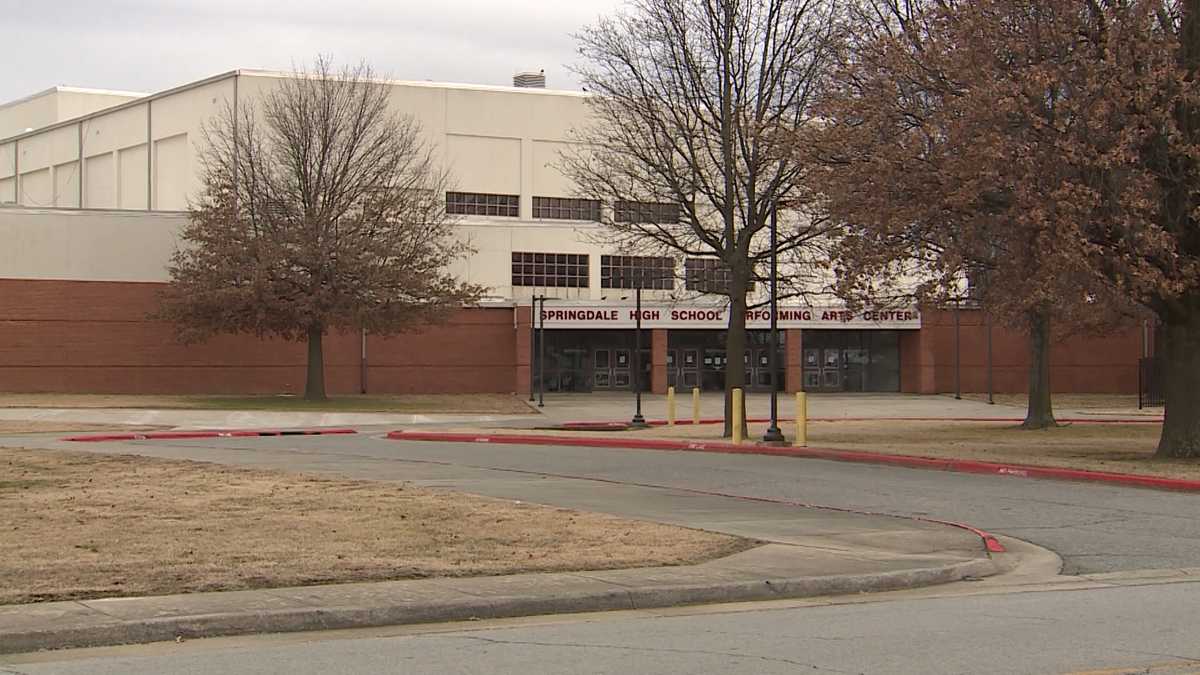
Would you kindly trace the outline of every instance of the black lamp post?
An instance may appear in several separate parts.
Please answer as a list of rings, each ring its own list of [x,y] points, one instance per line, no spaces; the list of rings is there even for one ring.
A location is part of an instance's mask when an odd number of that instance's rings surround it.
[[[537,362],[537,341],[538,301],[538,296],[534,296],[532,301],[531,316],[530,365],[530,385],[529,402],[535,401],[536,388]]]
[[[777,296],[777,205],[772,205],[770,216],[770,245],[771,249],[770,270],[770,321],[769,344],[770,394],[770,424],[763,437],[764,442],[773,443],[784,443],[786,440],[778,424],[778,401],[777,392],[778,372],[778,334],[777,317],[778,313]]]
[[[641,348],[642,314],[641,308],[642,286],[641,280],[643,275],[637,274],[635,288],[635,344],[633,364],[633,385],[635,392],[635,413],[630,423],[630,428],[648,428],[647,424],[642,413],[641,380]]]
[[[541,311],[538,315],[539,329],[538,334],[539,348],[538,387],[539,391],[538,398],[538,407],[544,407],[544,383],[545,343],[545,328],[544,324],[545,316],[545,304],[546,298],[543,294],[541,297]]]
[[[961,336],[960,313],[960,301],[957,297],[954,302],[955,349],[955,369],[954,373],[955,389],[955,400],[961,400]]]

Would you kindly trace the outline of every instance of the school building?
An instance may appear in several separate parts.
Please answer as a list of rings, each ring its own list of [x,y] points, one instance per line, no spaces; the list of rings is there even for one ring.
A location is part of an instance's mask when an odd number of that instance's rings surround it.
[[[657,393],[669,386],[720,389],[726,367],[744,367],[751,388],[770,388],[766,309],[749,310],[750,347],[741,355],[725,354],[722,330],[728,320],[720,297],[705,292],[720,281],[721,268],[710,258],[665,258],[609,249],[594,237],[601,209],[662,210],[662,204],[604,204],[582,199],[554,165],[571,144],[571,130],[587,123],[586,93],[547,89],[537,76],[525,76],[509,87],[386,81],[395,110],[414,117],[454,177],[455,189],[444,197],[459,234],[470,241],[476,252],[451,267],[457,276],[491,289],[479,306],[461,308],[449,323],[390,338],[354,332],[333,334],[326,339],[327,382],[331,393],[529,392],[532,360],[543,351],[546,391],[628,390],[636,380]],[[220,336],[196,346],[177,343],[172,326],[151,319],[190,200],[200,189],[198,152],[203,126],[228,105],[251,103],[290,74],[240,69],[153,94],[57,87],[0,106],[0,391],[151,393],[283,393],[303,390],[305,346],[243,335]],[[928,308],[874,309],[850,313],[833,301],[812,306],[788,302],[779,308],[781,388],[785,390],[930,393],[967,391],[1021,392],[1026,388],[1027,349],[1022,334],[988,324],[978,311]],[[1138,359],[1150,349],[1141,325],[1108,337],[1067,339],[1052,349],[1052,385],[1062,392],[1136,393]],[[642,297],[642,359],[634,359],[636,320],[629,279],[646,268],[662,272]],[[545,327],[544,350],[535,349],[534,327]],[[536,318],[531,300],[548,297]],[[644,373],[635,378],[632,366],[640,360]]]

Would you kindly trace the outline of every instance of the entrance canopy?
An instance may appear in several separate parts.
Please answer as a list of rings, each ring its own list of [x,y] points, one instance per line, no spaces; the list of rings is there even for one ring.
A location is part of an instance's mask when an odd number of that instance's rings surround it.
[[[842,308],[801,305],[788,305],[779,308],[778,325],[779,329],[867,329],[916,330],[921,328],[920,314],[916,308],[886,309],[870,309],[854,312]],[[636,327],[637,308],[627,304],[581,304],[566,301],[558,302],[550,298],[541,313],[546,329],[627,329]],[[728,307],[691,304],[643,304],[641,311],[642,329],[680,329],[719,330],[728,327]],[[763,308],[747,310],[747,329],[767,329],[770,325],[770,309]]]

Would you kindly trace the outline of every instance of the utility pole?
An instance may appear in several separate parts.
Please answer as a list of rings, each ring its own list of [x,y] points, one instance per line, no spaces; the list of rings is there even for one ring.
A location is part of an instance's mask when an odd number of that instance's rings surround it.
[[[641,299],[644,274],[638,272],[635,277],[635,344],[633,364],[633,376],[632,380],[635,393],[635,413],[630,424],[631,428],[648,428],[642,413],[641,380],[641,343],[642,321]]]
[[[778,313],[777,290],[777,204],[773,204],[770,215],[770,245],[771,249],[770,268],[770,319],[769,342],[770,396],[770,424],[763,437],[764,442],[782,444],[786,440],[778,424],[778,408],[777,385],[779,381],[778,372],[778,334],[777,317]]]

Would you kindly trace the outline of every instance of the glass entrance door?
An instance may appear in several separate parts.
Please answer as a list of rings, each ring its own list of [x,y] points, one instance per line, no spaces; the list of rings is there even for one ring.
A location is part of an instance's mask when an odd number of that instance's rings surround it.
[[[600,390],[608,390],[613,388],[612,373],[612,350],[606,349],[595,349],[593,352],[593,368],[592,383],[593,389]]]
[[[820,390],[825,391],[843,391],[842,366],[842,350],[836,347],[827,347],[821,350],[821,363]]]
[[[899,391],[899,337],[896,331],[860,331],[806,330],[803,334],[803,380],[805,390],[815,392],[880,392]]]

